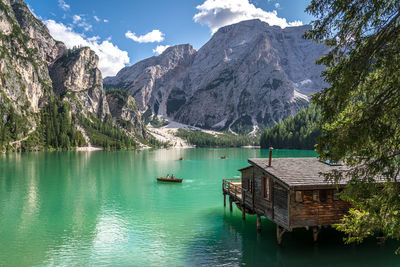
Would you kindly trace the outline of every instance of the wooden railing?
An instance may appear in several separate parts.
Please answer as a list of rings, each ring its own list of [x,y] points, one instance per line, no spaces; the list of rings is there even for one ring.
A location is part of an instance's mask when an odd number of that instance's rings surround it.
[[[223,179],[223,181],[222,188],[224,193],[228,194],[237,198],[240,199],[242,198],[242,192],[241,179],[239,178],[236,178],[232,179]],[[240,181],[240,185],[239,183]]]

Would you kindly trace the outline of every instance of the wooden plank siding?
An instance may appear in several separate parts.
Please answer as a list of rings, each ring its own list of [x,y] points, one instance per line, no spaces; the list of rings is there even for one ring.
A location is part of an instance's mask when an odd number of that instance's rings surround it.
[[[255,190],[253,196],[254,194],[254,210],[259,214],[266,217],[272,217],[272,204],[271,200],[267,200],[264,196],[263,183],[263,181],[262,181],[265,176],[263,172],[256,168],[254,168],[254,188]]]
[[[244,200],[241,204],[250,212],[263,216],[274,222],[280,226],[288,230],[292,230],[293,228],[331,225],[339,222],[350,207],[350,204],[342,200],[334,200],[333,197],[335,186],[327,184],[322,185],[320,182],[317,186],[308,185],[307,187],[299,188],[298,185],[292,186],[267,171],[270,169],[264,169],[257,165],[253,165],[239,170],[242,172],[242,184]],[[296,201],[296,191],[301,191],[301,202]],[[313,191],[318,191],[319,198],[313,201]],[[268,185],[264,185],[269,178],[269,194],[264,190],[268,190]]]
[[[277,183],[274,183],[273,190],[273,194],[274,204],[273,208],[274,212],[273,220],[279,225],[287,229],[291,228],[290,227],[289,222],[289,206],[288,199],[289,191],[285,188],[281,186]]]
[[[290,227],[293,228],[303,227],[320,226],[328,226],[339,222],[347,212],[351,205],[343,200],[334,200],[333,197],[334,189],[323,189],[326,193],[326,202],[321,202],[320,198],[316,201],[313,200],[313,190],[301,190],[303,202],[296,202],[295,195],[295,190],[290,190]],[[318,190],[319,194],[322,190]]]

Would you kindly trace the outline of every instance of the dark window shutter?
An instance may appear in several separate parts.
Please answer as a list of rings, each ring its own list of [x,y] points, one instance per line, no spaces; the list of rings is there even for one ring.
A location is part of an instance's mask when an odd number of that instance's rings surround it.
[[[261,191],[262,197],[265,197],[265,184],[266,180],[265,182],[266,178],[264,177],[262,177],[261,182]]]

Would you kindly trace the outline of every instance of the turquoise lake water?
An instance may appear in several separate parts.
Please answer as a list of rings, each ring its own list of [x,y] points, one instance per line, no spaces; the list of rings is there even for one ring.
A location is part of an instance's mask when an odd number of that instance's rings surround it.
[[[276,225],[262,218],[262,233],[256,233],[256,216],[247,216],[247,221],[242,221],[240,212],[235,206],[232,214],[223,205],[221,178],[231,178],[240,174],[237,169],[248,165],[247,158],[268,156],[268,150],[238,148],[234,149],[180,149],[145,151],[125,151],[9,153],[0,157],[0,266],[325,266],[400,266],[400,256],[394,256],[394,250],[400,244],[392,241],[380,247],[373,238],[360,245],[343,245],[341,234],[332,229],[322,229],[318,243],[313,244],[311,231],[300,229],[284,235],[282,247],[276,246]],[[274,157],[298,157],[315,156],[314,151],[274,150]],[[185,179],[182,184],[157,183],[155,178],[170,173]],[[224,154],[228,159],[219,159]],[[177,160],[182,156],[184,161]]]

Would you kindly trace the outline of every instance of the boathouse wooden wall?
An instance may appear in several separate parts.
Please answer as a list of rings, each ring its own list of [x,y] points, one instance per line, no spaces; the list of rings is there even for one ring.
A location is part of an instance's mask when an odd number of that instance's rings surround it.
[[[322,189],[320,190],[290,190],[290,225],[292,228],[313,226],[318,226],[331,225],[339,222],[350,207],[350,204],[340,199],[336,200],[333,199],[334,189]],[[318,191],[318,195],[326,194],[326,200],[322,203],[319,196],[318,200],[313,200],[313,191]],[[296,191],[302,192],[302,202],[296,202]]]
[[[286,227],[284,228],[289,229],[289,190],[281,186],[277,183],[275,181],[273,188],[273,199],[274,204],[273,208],[274,212],[274,221],[281,226]]]
[[[286,228],[289,228],[289,190],[285,188],[278,183],[271,177],[267,176],[260,168],[251,167],[250,168],[242,169],[242,185],[244,189],[244,202],[246,206],[250,208],[256,213],[269,219]],[[271,195],[269,199],[265,198],[263,188],[264,185],[263,180],[265,178],[270,178],[271,186]]]
[[[263,172],[259,169],[257,168],[253,168],[254,172],[254,190],[255,188],[254,195],[254,208],[256,212],[261,214],[266,217],[272,219],[272,198],[271,200],[267,200],[263,195],[263,184],[262,180],[265,176]]]
[[[242,186],[244,190],[242,192],[245,205],[248,209],[253,209],[254,207],[253,196],[253,192],[251,191],[253,186],[253,178],[254,168],[253,166],[249,166],[249,167],[241,169],[242,177]]]
[[[333,196],[335,192],[333,188],[329,188],[320,189],[311,187],[306,190],[295,190],[292,188],[288,189],[273,177],[269,176],[272,182],[271,191],[271,196],[269,200],[264,197],[263,192],[263,184],[262,180],[269,175],[259,168],[251,166],[241,170],[242,176],[243,195],[245,207],[250,210],[273,221],[279,225],[287,229],[306,227],[331,225],[339,222],[350,208],[350,204],[340,199],[335,200]],[[325,201],[317,200],[313,200],[313,191],[318,191],[319,197],[323,193],[326,197]],[[302,202],[296,202],[296,191],[301,191],[302,198]]]

